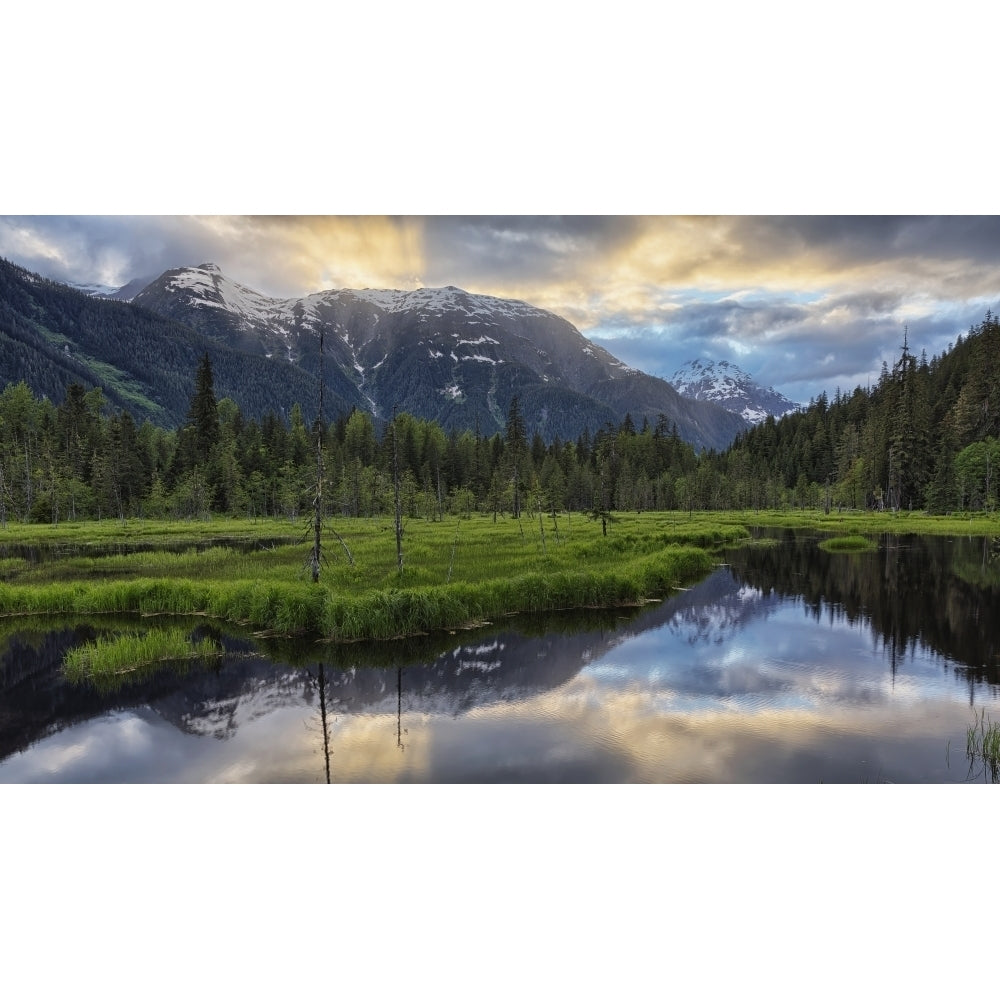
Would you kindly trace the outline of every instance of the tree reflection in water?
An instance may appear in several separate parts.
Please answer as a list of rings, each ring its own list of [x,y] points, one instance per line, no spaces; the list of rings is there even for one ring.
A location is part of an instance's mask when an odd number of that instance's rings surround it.
[[[331,746],[332,722],[328,704],[327,687],[327,668],[324,660],[316,663],[316,673],[308,675],[317,690],[319,698],[319,713],[317,722],[321,740],[321,751],[324,763],[325,782],[331,784],[331,766],[332,750]],[[396,746],[402,753],[407,748],[402,737],[408,734],[408,729],[402,727],[403,666],[399,664],[396,668]]]
[[[818,622],[824,613],[834,620],[865,624],[886,651],[894,680],[901,658],[920,647],[939,653],[968,684],[970,704],[974,704],[976,684],[1000,685],[1000,647],[994,622],[1000,602],[1000,548],[995,539],[882,535],[877,551],[858,553],[830,553],[818,548],[813,537],[798,536],[791,530],[780,533],[782,544],[775,546],[750,546],[734,551],[727,556],[737,580],[768,594],[800,599]]]
[[[640,609],[511,623],[457,637],[440,634],[398,644],[327,646],[318,661],[315,641],[262,639],[206,624],[227,652],[212,668],[131,678],[116,692],[68,683],[58,667],[66,648],[132,622],[0,623],[0,780],[125,781],[618,781],[863,780],[870,771],[889,780],[962,780],[966,774],[944,775],[946,745],[957,751],[968,721],[966,702],[1000,698],[999,632],[994,608],[1000,604],[1000,570],[993,540],[883,538],[877,552],[833,555],[817,548],[818,538],[788,533],[775,545],[732,550],[714,574],[663,603]],[[410,727],[418,726],[413,740],[402,722],[404,671]]]

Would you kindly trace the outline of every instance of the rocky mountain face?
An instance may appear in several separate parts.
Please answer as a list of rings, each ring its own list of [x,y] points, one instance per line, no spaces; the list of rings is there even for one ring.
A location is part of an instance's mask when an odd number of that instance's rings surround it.
[[[355,408],[387,421],[395,408],[459,431],[478,428],[485,437],[504,430],[512,398],[518,395],[527,433],[569,440],[630,416],[636,426],[663,418],[696,448],[723,448],[749,426],[743,418],[709,402],[684,397],[665,381],[628,367],[560,317],[523,302],[471,294],[454,287],[413,290],[329,290],[295,299],[273,299],[228,278],[214,264],[168,270],[133,295],[136,283],[110,293],[102,289],[88,295],[0,260],[0,384],[24,380],[34,392],[60,403],[70,382],[101,387],[109,404],[165,427],[184,422],[199,359],[207,352],[212,362],[216,397],[232,397],[246,417],[261,420],[270,410],[286,418],[296,401],[308,418],[316,411],[321,370],[324,386],[324,415],[328,421]]]
[[[473,294],[451,286],[413,290],[330,290],[295,299],[273,299],[228,278],[213,264],[167,271],[134,297],[132,303],[184,324],[225,345],[253,355],[279,359],[315,376],[320,371],[320,340],[322,334],[324,380],[341,404],[367,410],[388,420],[394,407],[454,429],[478,428],[486,436],[504,428],[512,396],[518,395],[529,432],[568,439],[631,415],[635,424],[665,416],[683,438],[700,448],[722,448],[748,426],[743,419],[712,403],[682,398],[668,382],[630,368],[587,339],[566,320],[523,302]]]
[[[745,372],[735,365],[726,361],[699,360],[690,361],[675,373],[669,381],[677,391],[687,398],[712,402],[741,417],[753,426],[760,423],[770,415],[779,418],[785,414],[797,411],[801,406],[769,387],[764,389]]]
[[[194,386],[194,378],[200,358],[208,353],[214,370],[216,398],[229,397],[236,401],[245,415],[260,420],[269,410],[286,417],[297,401],[305,407],[317,397],[317,379],[287,362],[244,353],[203,335],[188,326],[128,303],[85,293],[41,277],[0,258],[0,387],[24,382],[35,395],[61,404],[71,383],[78,383],[88,390],[99,387],[108,405],[116,411],[126,409],[138,423],[147,419],[157,426],[175,427],[184,422]]]

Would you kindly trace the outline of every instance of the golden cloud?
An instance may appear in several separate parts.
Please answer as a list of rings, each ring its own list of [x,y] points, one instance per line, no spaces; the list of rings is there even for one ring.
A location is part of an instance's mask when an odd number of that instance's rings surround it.
[[[213,253],[231,276],[269,294],[290,296],[339,287],[417,288],[424,284],[458,284],[472,292],[522,299],[557,313],[584,330],[600,324],[647,325],[666,320],[680,294],[810,293],[818,295],[865,289],[946,299],[997,294],[995,262],[963,252],[956,239],[938,253],[933,237],[939,231],[909,220],[783,219],[768,217],[634,217],[623,220],[453,219],[446,217],[312,216],[216,216],[172,221],[173,225],[193,226],[207,256]]]

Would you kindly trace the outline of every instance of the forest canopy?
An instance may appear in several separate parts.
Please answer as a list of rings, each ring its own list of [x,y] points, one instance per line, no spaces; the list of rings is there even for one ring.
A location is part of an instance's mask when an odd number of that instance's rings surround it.
[[[0,396],[0,525],[10,520],[43,522],[112,517],[197,517],[216,512],[249,517],[300,517],[315,494],[316,446],[321,445],[325,473],[324,514],[361,517],[382,516],[393,511],[393,438],[396,443],[404,514],[410,518],[481,512],[499,516],[544,511],[691,510],[811,508],[927,510],[932,513],[995,510],[1000,449],[1000,322],[989,314],[940,357],[914,356],[906,337],[896,364],[884,366],[875,386],[817,398],[804,409],[777,420],[771,417],[742,435],[725,451],[696,453],[665,417],[637,428],[630,417],[573,440],[527,438],[522,400],[513,398],[505,431],[485,438],[476,430],[446,431],[438,424],[402,413],[380,427],[366,411],[341,412],[329,423],[308,418],[309,399],[293,405],[286,421],[270,411],[259,421],[247,418],[231,398],[216,399],[211,361],[206,353],[191,374],[186,422],[176,430],[136,421],[126,409],[112,407],[101,390],[70,383],[60,404],[34,395],[24,381],[7,384]]]

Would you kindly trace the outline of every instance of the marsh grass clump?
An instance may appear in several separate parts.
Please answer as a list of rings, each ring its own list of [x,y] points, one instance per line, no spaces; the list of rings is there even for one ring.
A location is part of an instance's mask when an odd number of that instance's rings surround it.
[[[335,641],[384,640],[481,624],[505,616],[580,609],[636,606],[653,597],[665,597],[676,584],[705,574],[711,569],[712,557],[702,549],[676,546],[614,568],[555,568],[531,571],[472,582],[465,581],[422,587],[381,588],[365,593],[328,599],[322,633]]]
[[[746,526],[726,522],[644,514],[621,516],[606,537],[598,525],[581,518],[565,519],[557,545],[553,533],[544,546],[539,535],[505,518],[496,523],[488,516],[465,519],[458,537],[454,522],[411,519],[405,524],[408,542],[402,573],[398,568],[391,523],[384,519],[346,519],[338,523],[355,559],[331,558],[319,587],[302,578],[302,545],[284,543],[266,524],[255,529],[266,543],[256,547],[230,525],[213,548],[206,526],[198,522],[187,537],[172,529],[161,537],[171,549],[86,556],[92,538],[78,527],[72,552],[24,568],[13,581],[0,579],[0,618],[28,615],[203,616],[274,635],[311,635],[336,640],[384,639],[457,628],[514,614],[637,605],[708,573],[714,561],[709,549],[748,537]],[[38,544],[45,544],[47,530],[35,527]],[[103,540],[105,527],[94,525],[93,538]]]
[[[833,553],[844,552],[851,553],[856,552],[875,551],[877,547],[877,542],[861,535],[853,534],[844,536],[837,536],[820,542],[819,546],[822,550]]]
[[[73,681],[99,680],[146,672],[160,665],[203,662],[222,655],[222,647],[212,639],[193,640],[190,631],[181,627],[169,627],[138,631],[129,631],[110,637],[101,637],[92,642],[69,650],[62,661],[66,677]]]
[[[986,719],[985,708],[967,730],[967,755],[969,759],[970,777],[977,766],[982,768],[981,773],[988,773],[992,782],[1000,782],[1000,723]]]

